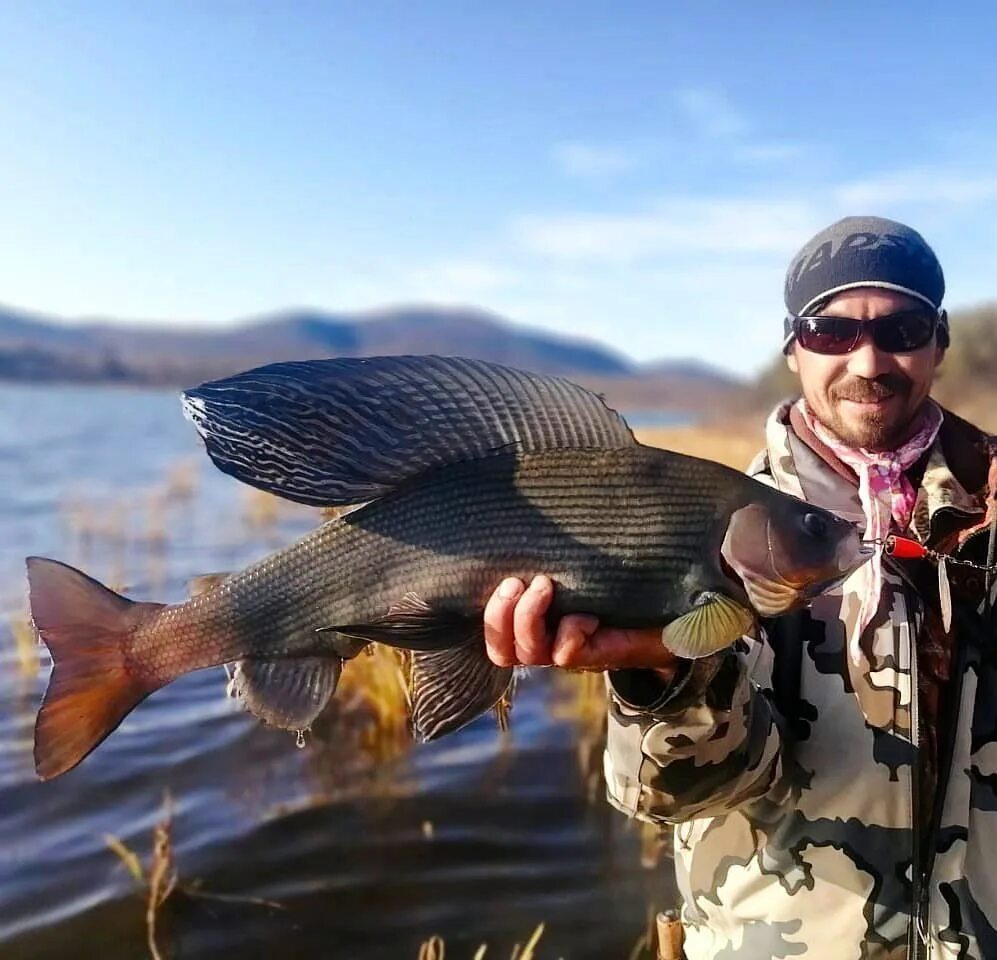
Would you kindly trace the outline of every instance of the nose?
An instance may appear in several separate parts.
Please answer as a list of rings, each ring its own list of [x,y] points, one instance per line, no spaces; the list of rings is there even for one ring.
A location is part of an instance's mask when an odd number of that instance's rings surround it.
[[[891,356],[879,350],[868,333],[863,333],[858,345],[848,356],[848,370],[850,374],[867,379],[872,379],[890,370]]]

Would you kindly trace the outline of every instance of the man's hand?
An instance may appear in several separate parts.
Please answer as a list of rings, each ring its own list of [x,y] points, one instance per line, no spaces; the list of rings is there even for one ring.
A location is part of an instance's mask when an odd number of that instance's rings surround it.
[[[529,665],[553,665],[566,668],[598,670],[630,668],[654,668],[666,682],[674,673],[676,658],[662,645],[660,629],[634,629],[600,628],[597,617],[572,613],[562,617],[553,636],[548,630],[545,617],[553,597],[554,587],[549,578],[541,575],[534,578],[528,588],[519,579],[509,578],[502,582],[489,599],[484,612],[484,635],[489,658],[498,666]]]

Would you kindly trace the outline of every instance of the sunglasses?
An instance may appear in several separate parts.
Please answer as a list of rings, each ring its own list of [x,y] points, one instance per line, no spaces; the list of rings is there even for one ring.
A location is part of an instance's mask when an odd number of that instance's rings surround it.
[[[856,349],[864,334],[869,334],[876,347],[885,353],[905,353],[914,351],[928,345],[939,326],[939,312],[929,309],[911,309],[867,320],[827,316],[789,316],[792,332],[802,348],[815,353],[827,355],[843,355]]]

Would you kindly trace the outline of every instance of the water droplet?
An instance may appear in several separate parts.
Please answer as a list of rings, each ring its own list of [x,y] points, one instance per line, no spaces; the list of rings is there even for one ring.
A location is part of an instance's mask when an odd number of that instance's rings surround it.
[[[296,731],[296,746],[299,750],[304,748],[306,744],[305,734],[304,730],[300,729]]]

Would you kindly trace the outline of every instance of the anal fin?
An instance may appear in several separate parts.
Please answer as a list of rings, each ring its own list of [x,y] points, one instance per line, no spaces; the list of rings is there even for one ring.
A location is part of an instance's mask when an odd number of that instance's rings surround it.
[[[271,660],[244,659],[235,664],[229,684],[229,694],[241,700],[248,711],[266,724],[283,729],[297,731],[309,729],[334,694],[342,669],[342,660],[335,656]]]
[[[452,611],[436,609],[412,591],[393,603],[384,616],[363,624],[338,625],[328,628],[349,636],[380,642],[408,650],[411,656],[409,691],[413,732],[418,741],[427,742],[456,731],[499,703],[513,685],[513,669],[497,667],[487,658],[480,616],[468,617]]]
[[[753,632],[755,627],[755,618],[752,612],[739,603],[721,594],[706,592],[700,596],[694,609],[668,624],[662,631],[662,642],[674,655],[688,659],[700,659],[731,645],[740,637]]]
[[[410,682],[411,716],[414,734],[419,741],[426,742],[437,739],[461,728],[496,705],[509,692],[513,682],[513,669],[498,667],[488,660],[480,625],[461,645],[439,650],[416,651],[412,653]]]

